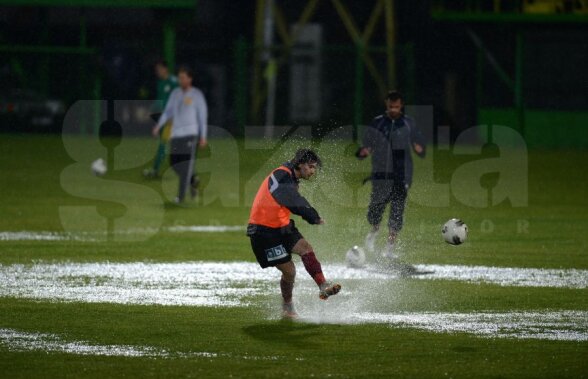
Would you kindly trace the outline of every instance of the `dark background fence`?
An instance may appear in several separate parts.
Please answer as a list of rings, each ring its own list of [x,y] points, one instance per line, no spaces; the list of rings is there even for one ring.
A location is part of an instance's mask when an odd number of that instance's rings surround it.
[[[521,132],[530,147],[588,147],[588,48],[588,15],[584,2],[482,1],[426,1],[422,2],[379,0],[365,2],[325,1],[288,3],[274,0],[274,37],[270,48],[259,43],[260,14],[266,2],[197,1],[102,1],[0,1],[0,128],[4,131],[60,131],[59,118],[50,124],[17,118],[18,99],[24,93],[35,101],[66,109],[79,99],[148,100],[154,98],[155,80],[152,63],[163,56],[173,67],[186,62],[196,70],[195,84],[205,92],[210,108],[210,123],[224,127],[235,135],[242,135],[246,126],[266,123],[269,77],[275,78],[275,125],[312,125],[318,136],[336,126],[365,124],[383,110],[383,92],[392,87],[402,90],[409,104],[434,106],[436,125],[451,126],[453,137],[466,128],[481,124],[507,125]],[[303,25],[319,30],[314,39],[285,43],[283,39],[309,8],[313,11]],[[353,36],[353,24],[360,36],[373,26],[369,44]],[[149,119],[138,119],[137,134],[148,134]],[[388,8],[393,10],[393,29],[384,20]],[[96,132],[100,124],[79,129],[86,132]]]

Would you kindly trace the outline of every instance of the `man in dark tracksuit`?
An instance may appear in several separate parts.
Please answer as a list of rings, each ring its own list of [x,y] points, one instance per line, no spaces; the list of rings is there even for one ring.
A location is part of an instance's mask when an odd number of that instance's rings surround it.
[[[362,146],[356,154],[360,160],[372,154],[372,191],[367,216],[368,221],[372,227],[366,238],[365,246],[368,251],[373,253],[375,249],[375,242],[385,208],[389,203],[391,208],[388,223],[389,232],[386,249],[383,255],[388,258],[396,258],[394,251],[394,246],[397,236],[403,225],[403,216],[408,190],[412,181],[413,164],[411,154],[411,149],[421,158],[425,157],[426,149],[424,137],[411,118],[406,116],[402,113],[403,101],[401,94],[396,91],[390,91],[386,98],[386,113],[376,117],[366,129],[363,137]]]
[[[281,271],[282,275],[280,284],[283,300],[283,317],[296,319],[297,315],[292,302],[292,296],[296,272],[295,266],[292,260],[292,253],[299,255],[308,273],[314,280],[319,288],[319,297],[324,300],[338,293],[341,287],[339,284],[327,282],[323,274],[321,264],[317,259],[312,247],[297,229],[294,223],[290,218],[291,213],[297,214],[310,224],[319,225],[325,223],[318,213],[298,191],[299,179],[307,180],[314,175],[321,162],[319,157],[314,151],[307,149],[299,149],[293,159],[274,170],[263,181],[257,193],[252,206],[246,234],[250,237],[251,246],[258,262],[262,268],[275,267]]]

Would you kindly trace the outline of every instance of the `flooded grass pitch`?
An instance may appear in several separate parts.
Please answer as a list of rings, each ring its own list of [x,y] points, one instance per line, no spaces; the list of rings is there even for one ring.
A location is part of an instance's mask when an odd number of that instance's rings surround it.
[[[108,176],[96,178],[86,169],[87,178],[68,182],[75,194],[65,190],[62,173],[74,163],[63,147],[62,136],[7,135],[2,139],[4,195],[0,210],[0,376],[13,378],[48,377],[359,377],[463,378],[480,377],[531,378],[586,377],[588,356],[587,207],[585,192],[587,152],[577,151],[529,151],[528,206],[514,207],[507,201],[496,205],[494,188],[485,208],[468,206],[459,199],[480,189],[476,179],[471,186],[453,187],[452,180],[456,168],[479,157],[477,146],[461,156],[451,149],[431,152],[425,160],[415,160],[415,179],[406,213],[406,223],[398,245],[405,259],[434,274],[402,278],[390,273],[349,269],[340,263],[347,248],[362,242],[368,227],[365,218],[370,188],[360,182],[369,172],[369,163],[355,161],[352,145],[342,155],[342,144],[320,145],[325,164],[317,178],[300,189],[327,222],[321,227],[309,226],[294,216],[300,229],[317,250],[328,278],[342,281],[343,292],[324,303],[317,298],[316,286],[299,265],[294,299],[301,318],[298,322],[280,321],[280,296],[277,270],[262,270],[254,263],[244,231],[252,198],[265,174],[290,157],[296,143],[287,143],[273,153],[222,139],[210,141],[217,157],[239,152],[238,176],[231,176],[232,160],[224,159],[212,165],[207,155],[198,164],[203,176],[203,198],[180,208],[167,202],[177,180],[147,181],[140,175],[140,169],[112,170]],[[459,247],[448,246],[440,237],[441,224],[451,217],[460,217],[470,226],[470,239]],[[134,211],[132,220],[108,231],[82,214],[88,206],[97,210],[103,221],[118,221]],[[162,195],[149,204],[133,193],[111,185],[124,181]],[[154,151],[152,138],[130,140],[133,151]],[[449,206],[436,207],[442,186],[449,187]],[[60,214],[61,207],[75,207],[80,213],[65,219]],[[237,197],[212,199],[229,192]],[[215,179],[207,180],[209,168]],[[165,184],[174,186],[168,194]]]
[[[485,310],[467,313],[461,312],[407,312],[391,309],[385,312],[372,305],[378,301],[373,296],[375,286],[392,285],[408,280],[421,281],[453,281],[476,284],[488,284],[506,287],[532,287],[582,289],[588,288],[588,270],[564,269],[501,268],[497,267],[437,265],[418,265],[419,269],[433,273],[403,279],[394,274],[360,269],[350,269],[340,264],[325,265],[325,271],[345,285],[341,294],[327,302],[320,302],[311,295],[316,289],[301,267],[296,292],[300,306],[301,322],[335,324],[385,324],[395,328],[412,328],[439,333],[466,333],[482,337],[582,341],[588,341],[588,312],[579,310],[501,311]],[[213,307],[256,307],[273,301],[278,293],[278,270],[261,270],[257,264],[249,262],[202,262],[179,263],[45,263],[0,265],[0,297],[41,300],[55,302],[112,303],[116,304]],[[276,313],[268,312],[268,319],[276,318]]]

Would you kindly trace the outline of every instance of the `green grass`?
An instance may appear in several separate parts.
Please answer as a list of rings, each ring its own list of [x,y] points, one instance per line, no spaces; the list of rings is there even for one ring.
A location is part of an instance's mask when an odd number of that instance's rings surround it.
[[[265,320],[253,309],[217,309],[180,307],[156,307],[35,303],[5,300],[0,302],[2,313],[9,314],[3,325],[34,331],[65,332],[77,339],[106,343],[157,345],[170,350],[219,352],[230,356],[216,358],[156,359],[82,357],[41,353],[5,353],[0,367],[7,377],[30,377],[42,372],[44,377],[102,377],[106,376],[155,377],[221,377],[234,376],[277,377],[326,376],[339,377],[473,377],[493,378],[504,377],[577,377],[586,371],[587,344],[537,341],[487,340],[464,335],[443,335],[395,329],[374,325],[347,326],[304,324]],[[247,360],[242,356],[265,356],[269,354],[280,357],[276,362]]]
[[[268,318],[278,301],[277,295],[254,297],[252,306],[236,308],[145,306],[93,303],[68,303],[0,298],[0,327],[32,332],[53,333],[96,344],[144,345],[181,352],[202,351],[218,353],[218,357],[131,358],[84,356],[41,352],[10,352],[0,343],[0,377],[279,377],[486,377],[587,377],[588,343],[482,338],[463,333],[443,334],[379,325],[329,325],[281,322]],[[65,151],[60,136],[1,135],[0,231],[107,232],[105,241],[0,241],[0,264],[44,262],[133,262],[138,261],[177,262],[203,260],[220,261],[254,261],[246,236],[241,232],[213,233],[172,233],[164,229],[176,225],[246,225],[251,199],[262,177],[292,154],[297,142],[287,142],[280,150],[251,150],[241,141],[211,140],[211,150],[202,152],[198,162],[205,192],[199,201],[179,208],[169,202],[178,183],[169,170],[160,181],[146,181],[139,174],[156,148],[150,139],[131,138],[116,158],[120,165],[103,179],[88,175],[90,161],[107,153],[90,139],[72,138],[80,149],[79,164]],[[522,156],[528,158],[528,206],[512,207],[507,200],[497,205],[477,208],[462,204],[456,190],[469,194],[477,187],[453,189],[449,206],[435,207],[420,205],[438,197],[427,177],[439,184],[449,184],[456,168],[468,162],[496,157],[496,151],[485,150],[483,155],[454,157],[442,149],[426,161],[416,160],[415,180],[400,242],[407,262],[516,267],[588,269],[588,201],[585,196],[588,174],[581,164],[588,159],[588,151],[532,151]],[[376,310],[389,312],[420,311],[458,312],[528,310],[588,310],[588,290],[512,287],[445,281],[423,281],[407,279],[382,288]],[[358,185],[369,169],[369,163],[355,161],[347,144],[327,142],[317,145],[326,163],[322,173],[310,183],[303,183],[301,189],[328,222],[317,228],[295,220],[323,262],[341,262],[343,251],[362,241],[367,229],[365,214],[370,185]],[[440,234],[441,225],[452,216],[464,219],[470,228],[470,239],[458,248],[443,243]],[[101,224],[78,208],[75,215],[60,216],[60,210],[64,207],[96,206]],[[134,240],[116,241],[118,230],[152,226],[154,235],[136,234],[125,235]],[[498,179],[491,174],[481,176],[481,184],[491,188]],[[244,356],[279,357],[276,361],[248,359]],[[118,187],[105,188],[105,182],[119,181]]]

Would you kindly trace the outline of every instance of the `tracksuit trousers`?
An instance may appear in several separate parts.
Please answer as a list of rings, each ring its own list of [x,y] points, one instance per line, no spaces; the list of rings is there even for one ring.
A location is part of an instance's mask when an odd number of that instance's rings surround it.
[[[179,178],[178,201],[183,201],[189,185],[193,184],[195,179],[194,165],[197,149],[197,136],[193,135],[183,137],[171,138],[170,143],[170,164],[178,176]]]

